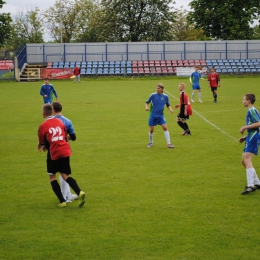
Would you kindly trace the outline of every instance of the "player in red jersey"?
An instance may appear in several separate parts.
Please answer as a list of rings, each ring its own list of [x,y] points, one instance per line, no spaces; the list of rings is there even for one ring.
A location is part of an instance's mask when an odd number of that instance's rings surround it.
[[[52,109],[53,109],[51,104],[45,104],[42,108],[42,113],[45,120],[39,127],[38,132],[39,143],[38,144],[38,150],[41,151],[41,150],[46,151],[45,143],[48,143],[50,152],[51,160],[47,160],[47,172],[49,176],[51,185],[54,192],[60,201],[59,207],[66,207],[66,203],[64,198],[61,192],[60,186],[56,178],[56,173],[59,172],[62,177],[70,186],[74,190],[78,196],[80,200],[79,208],[83,206],[85,202],[85,192],[81,191],[75,179],[69,176],[71,175],[70,161],[71,149],[69,144],[67,141],[67,132],[65,126],[61,120],[52,116]]]
[[[178,124],[184,131],[182,134],[183,135],[191,135],[191,133],[188,126],[186,122],[186,120],[188,120],[190,115],[192,115],[192,109],[189,100],[189,98],[185,90],[186,85],[184,83],[180,83],[178,87],[178,88],[180,92],[180,104],[175,105],[175,109],[176,108],[180,107],[180,112],[177,117],[176,120]]]
[[[214,101],[212,102],[217,103],[217,88],[220,87],[220,78],[218,74],[218,73],[215,72],[215,70],[214,66],[211,70],[211,72],[208,77],[209,87],[210,87],[213,94],[214,100]]]

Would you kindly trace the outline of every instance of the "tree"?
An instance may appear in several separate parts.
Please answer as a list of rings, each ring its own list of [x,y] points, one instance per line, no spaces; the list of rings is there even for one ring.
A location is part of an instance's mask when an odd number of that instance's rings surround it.
[[[195,24],[195,28],[200,28],[204,31],[207,36],[215,39],[226,40],[237,40],[252,39],[253,35],[253,30],[250,24],[253,24],[255,18],[257,17],[259,4],[259,0],[249,0],[245,1],[237,0],[220,0],[216,1],[198,0],[192,0],[189,5],[193,11],[190,11],[187,18],[191,24]]]
[[[172,26],[171,33],[172,31],[173,36],[173,40],[178,41],[196,41],[211,40],[210,38],[205,35],[202,29],[196,29],[194,25],[193,24],[189,24],[187,20],[188,11],[181,6],[181,9],[176,9],[175,22]]]
[[[124,42],[129,41],[133,42],[144,41],[155,41],[172,40],[172,36],[170,32],[171,24],[175,20],[172,11],[173,7],[171,7],[175,2],[171,0],[102,0],[101,2],[102,14],[99,19],[100,40],[105,41],[113,41]]]
[[[95,13],[98,8],[98,6],[95,0],[77,0],[73,1],[71,0],[56,0],[54,6],[46,10],[44,15],[48,32],[51,37],[57,42],[62,42],[67,43],[77,41],[81,41],[86,38],[89,30],[89,25],[91,18]]]
[[[16,50],[21,43],[42,43],[44,42],[43,38],[44,30],[43,24],[44,25],[42,16],[41,15],[40,10],[36,7],[35,9],[29,10],[20,10],[14,18],[14,20],[12,24],[12,36],[9,42],[9,45],[13,46],[13,50]]]
[[[75,0],[75,4],[79,6],[80,6],[80,11],[78,12],[78,16],[77,21],[78,25],[73,35],[75,42],[95,42],[99,41],[99,37],[100,33],[99,28],[99,20],[98,18],[102,15],[100,6],[98,1],[92,0]]]
[[[10,15],[10,13],[0,13],[0,47],[4,46],[7,42],[8,40],[11,36],[12,27],[11,26],[12,19]],[[2,0],[0,0],[0,9],[4,7],[2,6],[7,3]]]

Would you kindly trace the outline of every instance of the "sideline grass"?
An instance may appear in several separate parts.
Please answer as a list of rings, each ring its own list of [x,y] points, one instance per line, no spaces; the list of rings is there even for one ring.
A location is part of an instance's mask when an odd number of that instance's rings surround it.
[[[172,116],[166,108],[165,115],[174,149],[168,149],[160,126],[155,127],[154,147],[150,149],[146,147],[148,140],[147,113],[144,108],[145,101],[154,90],[157,83],[163,82],[169,95],[172,108],[178,101],[179,93],[177,87],[180,81],[187,83],[187,91],[190,97],[191,90],[187,79],[172,78],[115,80],[83,80],[80,84],[69,81],[52,81],[63,105],[63,114],[72,120],[76,130],[77,140],[71,143],[73,153],[71,160],[73,175],[87,195],[85,207],[79,209],[75,200],[63,210],[57,207],[58,202],[51,189],[45,170],[45,162],[46,154],[37,152],[37,128],[43,120],[41,113],[42,98],[39,94],[41,82],[24,83],[0,82],[1,135],[0,160],[1,169],[0,186],[0,220],[1,224],[0,239],[0,259],[6,260],[23,259],[174,259],[222,259],[230,260],[259,259],[259,229],[258,224],[260,191],[246,196],[239,195],[246,182],[245,171],[240,163],[243,146],[236,141],[240,136],[238,130],[244,124],[246,111],[241,102],[244,94],[248,92],[256,93],[257,98],[256,107],[260,108],[259,78],[246,78],[224,77],[222,81],[222,86],[218,91],[219,96],[217,104],[212,103],[213,98],[206,81],[202,81],[203,104],[194,103],[193,108],[195,112],[189,123],[193,136],[181,136],[182,131],[175,121],[177,110]],[[260,176],[260,162],[258,156],[254,160],[254,165]]]

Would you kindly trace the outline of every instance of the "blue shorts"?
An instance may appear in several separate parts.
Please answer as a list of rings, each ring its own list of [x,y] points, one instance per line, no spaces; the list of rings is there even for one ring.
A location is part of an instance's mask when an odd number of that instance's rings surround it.
[[[249,134],[246,138],[244,152],[247,152],[252,153],[256,155],[258,154],[259,145],[260,145],[259,135],[257,132],[256,134],[250,137],[250,136]]]
[[[192,85],[193,90],[200,90],[201,89],[200,85]]]
[[[162,116],[158,117],[157,115],[157,117],[153,117],[151,116],[148,121],[148,125],[150,126],[154,126],[159,125],[166,124],[166,121],[164,117]]]

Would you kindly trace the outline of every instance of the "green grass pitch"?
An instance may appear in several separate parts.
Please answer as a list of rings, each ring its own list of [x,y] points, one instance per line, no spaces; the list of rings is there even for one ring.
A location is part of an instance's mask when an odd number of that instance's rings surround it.
[[[178,82],[185,82],[187,86],[186,91],[191,96],[191,87],[187,78],[182,79],[172,78],[122,79],[83,79],[80,84],[69,81],[52,81],[63,107],[63,115],[72,120],[76,131],[77,140],[71,143],[73,154],[71,158],[72,175],[86,194],[86,203],[82,209],[78,208],[78,202],[74,201],[63,209],[57,207],[59,202],[51,189],[46,171],[46,154],[37,150],[37,132],[39,124],[43,121],[41,112],[42,98],[39,94],[40,87],[43,82],[19,83],[15,82],[0,82],[0,110],[1,134],[0,157],[0,260],[90,259],[126,260],[131,259],[168,260],[212,260],[216,259],[227,260],[259,259],[260,240],[259,215],[260,190],[246,196],[240,194],[246,184],[246,175],[241,163],[243,145],[237,141],[241,135],[238,131],[245,122],[246,108],[241,104],[244,93],[255,93],[257,98],[255,105],[260,109],[260,92],[259,77],[222,77],[222,84],[218,91],[218,104],[213,103],[213,98],[206,81],[202,81],[202,105],[198,101],[197,92],[193,105],[193,114],[188,122],[193,136],[181,136],[182,130],[175,121],[178,109],[173,115],[165,108],[165,115],[174,149],[168,149],[161,127],[155,127],[154,148],[147,148],[148,138],[148,114],[145,110],[145,102],[151,93],[156,92],[156,83],[163,82],[172,107],[179,102]],[[260,177],[260,156],[254,158],[254,166]]]

